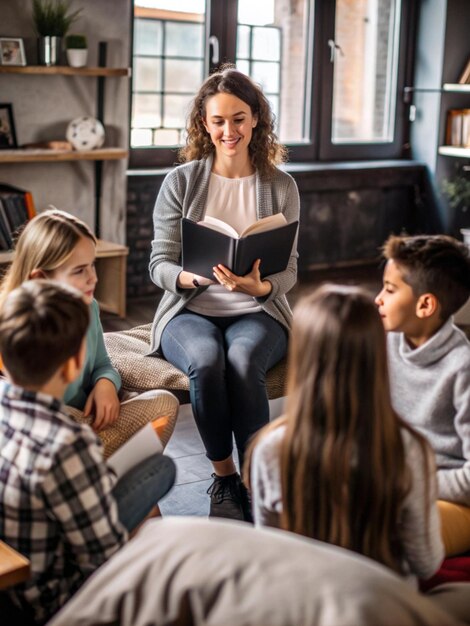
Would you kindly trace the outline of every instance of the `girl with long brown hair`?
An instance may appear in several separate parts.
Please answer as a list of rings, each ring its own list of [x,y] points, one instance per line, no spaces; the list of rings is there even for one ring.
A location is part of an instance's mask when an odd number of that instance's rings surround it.
[[[284,416],[260,432],[251,449],[251,461],[246,468],[251,480],[254,515],[256,524],[275,526],[352,550],[386,565],[398,573],[426,578],[436,571],[444,557],[435,502],[435,487],[432,454],[424,439],[403,422],[391,406],[387,366],[385,337],[382,322],[371,297],[358,288],[326,285],[299,302],[295,309],[289,353],[287,404]]]

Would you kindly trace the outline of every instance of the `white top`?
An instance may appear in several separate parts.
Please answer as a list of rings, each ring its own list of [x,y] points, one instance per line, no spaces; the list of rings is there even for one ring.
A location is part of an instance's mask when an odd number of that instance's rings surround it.
[[[241,178],[226,178],[211,172],[207,199],[205,216],[215,217],[227,223],[240,233],[248,226],[257,221],[256,198],[256,174]],[[187,305],[187,309],[203,315],[219,317],[231,316],[263,311],[261,307],[252,296],[238,292],[230,292],[221,285],[217,284],[210,286]]]
[[[440,522],[436,504],[436,481],[433,475],[429,476],[428,483],[429,490],[427,497],[430,506],[428,512],[425,507],[426,500],[424,466],[421,448],[415,438],[406,430],[402,430],[406,457],[412,476],[412,486],[403,504],[399,529],[399,536],[404,550],[405,568],[411,575],[426,579],[435,573],[444,558],[444,552],[440,532]],[[265,526],[280,527],[280,516],[282,512],[282,502],[280,468],[280,447],[285,431],[285,426],[281,426],[265,434],[255,448],[252,459],[251,480],[253,511],[256,526]]]

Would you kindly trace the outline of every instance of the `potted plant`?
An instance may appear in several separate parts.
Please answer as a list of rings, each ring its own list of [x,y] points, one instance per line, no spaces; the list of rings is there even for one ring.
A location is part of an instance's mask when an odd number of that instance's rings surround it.
[[[68,64],[72,67],[83,67],[86,65],[88,52],[86,36],[81,34],[70,34],[65,38],[65,42]]]
[[[465,170],[460,168],[459,164],[457,164],[457,174],[452,178],[447,178],[442,181],[441,187],[443,194],[447,197],[449,206],[454,212],[454,214],[458,215],[457,222],[467,227],[459,229],[464,238],[464,242],[470,247],[470,224],[469,220],[470,206],[470,178]]]
[[[34,29],[38,37],[38,41],[39,63],[45,65],[54,65],[58,64],[60,56],[62,39],[67,33],[71,25],[78,17],[82,9],[71,11],[71,0],[32,0]]]

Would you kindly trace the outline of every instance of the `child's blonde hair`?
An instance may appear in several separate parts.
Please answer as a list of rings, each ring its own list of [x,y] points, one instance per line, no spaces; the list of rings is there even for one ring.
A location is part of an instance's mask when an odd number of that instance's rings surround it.
[[[26,225],[17,242],[12,263],[2,283],[0,290],[0,308],[2,307],[6,297],[14,289],[30,278],[33,270],[40,269],[45,273],[53,271],[61,266],[70,256],[79,240],[83,237],[90,238],[96,245],[96,237],[85,223],[71,214],[53,208],[37,215]]]

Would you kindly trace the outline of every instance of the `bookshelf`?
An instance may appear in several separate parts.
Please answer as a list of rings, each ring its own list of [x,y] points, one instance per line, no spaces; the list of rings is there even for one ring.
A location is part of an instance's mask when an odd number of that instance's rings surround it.
[[[114,313],[121,317],[125,317],[126,313],[126,263],[129,250],[126,246],[102,240],[98,240],[96,250],[96,269],[98,277],[98,282],[96,287],[95,296],[99,303],[101,310],[110,313]],[[7,251],[5,252],[0,252],[0,269],[5,270],[12,260],[14,251]]]
[[[470,159],[470,147],[464,147],[448,145],[442,145],[438,147],[438,154],[442,156]],[[460,94],[468,94],[470,97],[470,84],[444,83],[442,88],[442,92]]]
[[[470,159],[470,148],[463,147],[451,146],[443,145],[438,148],[438,153],[443,156],[447,156],[465,158]]]
[[[42,149],[22,149],[0,150],[0,163],[18,163],[80,161],[91,161],[118,160],[127,158],[129,151],[119,148],[103,148],[87,151],[62,150]]]
[[[75,76],[102,77],[130,77],[131,72],[130,68],[87,67],[77,68],[66,66],[0,66],[0,73],[36,75],[52,75]]]
[[[0,150],[0,164],[46,163],[50,164],[66,162],[92,162],[94,166],[94,198],[95,202],[94,219],[94,229],[98,238],[97,253],[97,272],[99,280],[96,291],[96,296],[102,310],[124,317],[126,310],[126,269],[128,250],[126,246],[105,241],[100,239],[101,221],[101,202],[103,162],[128,159],[128,150],[120,147],[107,147],[88,151],[41,149],[24,149]],[[97,79],[96,111],[90,113],[104,123],[104,94],[105,80],[109,78],[129,78],[132,70],[128,67],[111,68],[106,66],[107,46],[106,42],[100,42],[98,50],[98,66],[77,68],[66,66],[0,66],[0,75],[22,75],[26,78],[58,76],[73,77],[84,80]],[[0,267],[10,264],[13,252],[0,252]],[[35,189],[29,189],[34,194]]]

